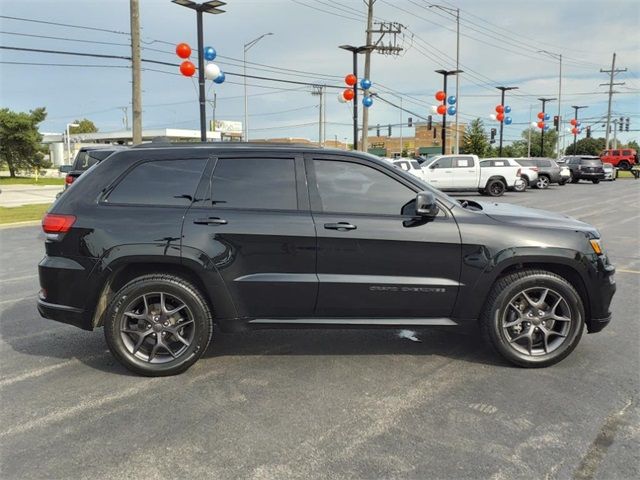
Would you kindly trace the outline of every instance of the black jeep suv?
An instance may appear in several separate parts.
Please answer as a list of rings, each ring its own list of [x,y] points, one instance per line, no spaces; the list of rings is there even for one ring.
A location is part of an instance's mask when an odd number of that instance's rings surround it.
[[[41,289],[37,307],[43,316],[90,330],[103,326],[109,349],[127,368],[144,375],[169,375],[184,371],[204,353],[214,332],[263,327],[447,326],[480,324],[480,330],[498,352],[515,364],[527,367],[547,366],[562,360],[576,347],[585,326],[590,333],[600,331],[610,320],[609,304],[615,291],[614,268],[602,250],[599,232],[589,225],[559,214],[502,204],[455,200],[389,163],[367,154],[296,146],[245,144],[194,144],[135,148],[118,152],[88,170],[55,202],[43,219],[47,253],[39,265]]]

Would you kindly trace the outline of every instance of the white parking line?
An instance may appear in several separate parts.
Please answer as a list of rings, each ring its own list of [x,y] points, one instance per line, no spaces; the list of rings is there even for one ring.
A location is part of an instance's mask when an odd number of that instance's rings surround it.
[[[4,283],[29,279],[36,278],[39,276],[36,274],[32,275],[28,275],[19,277],[8,278],[4,279],[0,279],[0,283]]]
[[[17,303],[25,300],[38,298],[37,297],[37,295],[34,295],[30,296],[20,298],[4,300],[0,301],[0,305],[8,304],[13,303]]]

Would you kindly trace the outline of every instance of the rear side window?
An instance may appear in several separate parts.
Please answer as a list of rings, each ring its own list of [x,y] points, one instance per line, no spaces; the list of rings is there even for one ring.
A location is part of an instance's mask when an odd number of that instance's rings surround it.
[[[116,186],[106,199],[107,203],[146,205],[177,206],[188,206],[194,194],[207,161],[206,159],[185,159],[183,160],[168,160],[144,162],[133,168]]]
[[[224,158],[217,161],[212,181],[211,192],[212,203],[217,206],[229,208],[291,210],[297,209],[297,195],[295,173],[295,164],[293,159],[279,158]]]
[[[474,165],[474,160],[470,157],[461,157],[457,158],[453,158],[453,167],[456,168],[466,168],[473,167]]]
[[[415,169],[421,169],[420,165],[418,161],[413,160],[412,162],[411,160],[411,166]]]
[[[622,153],[623,156],[629,156],[631,155],[631,151],[629,150],[623,150]]]

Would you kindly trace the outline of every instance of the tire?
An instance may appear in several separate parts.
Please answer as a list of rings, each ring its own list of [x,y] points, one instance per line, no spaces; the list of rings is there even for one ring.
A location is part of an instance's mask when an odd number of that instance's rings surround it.
[[[625,160],[619,162],[618,167],[619,168],[626,171],[631,169],[631,166],[629,162]]]
[[[598,184],[600,183],[600,179],[593,179],[592,182],[594,184]]]
[[[536,188],[539,189],[546,189],[549,187],[550,181],[549,177],[548,177],[544,175],[540,175],[536,183]]]
[[[105,324],[105,338],[109,348],[114,357],[129,370],[144,376],[167,376],[182,373],[195,363],[206,350],[211,340],[213,329],[213,318],[207,302],[197,288],[182,278],[171,275],[152,274],[139,277],[129,282],[118,291],[108,308]]]
[[[524,270],[500,278],[493,287],[490,293],[480,320],[480,326],[484,337],[500,355],[513,364],[531,368],[546,367],[559,362],[570,354],[578,345],[584,329],[584,307],[580,297],[572,285],[559,275],[543,270]],[[521,293],[525,291],[530,300],[534,300],[539,307],[533,307]]]
[[[516,192],[522,192],[526,191],[528,184],[529,184],[528,179],[527,180],[525,176],[523,179],[524,181],[520,183],[516,184],[519,186],[514,186],[513,190]]]
[[[500,180],[490,180],[487,184],[485,190],[486,194],[490,196],[495,197],[501,196],[505,193],[506,188],[505,184]]]
[[[568,180],[562,179],[564,180],[561,180],[557,183],[561,186],[567,185],[566,184]]]

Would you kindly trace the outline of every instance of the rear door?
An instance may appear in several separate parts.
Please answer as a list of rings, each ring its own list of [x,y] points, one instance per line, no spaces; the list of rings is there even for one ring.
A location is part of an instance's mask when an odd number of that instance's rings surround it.
[[[475,162],[474,158],[471,156],[460,156],[453,158],[453,188],[470,189],[478,188],[478,175],[479,169]]]
[[[277,317],[304,317],[312,314],[317,294],[315,227],[310,213],[302,156],[269,153],[259,154],[222,154],[214,160],[213,173],[204,193],[199,188],[200,201],[192,207],[186,215],[183,231],[183,249],[187,255],[201,259],[202,263],[218,271],[233,301],[240,317],[262,318]]]
[[[311,205],[318,238],[317,268],[319,283],[316,317],[404,318],[408,317],[421,318],[449,317],[459,288],[460,262],[460,236],[455,220],[444,207],[437,218],[427,222],[414,220],[416,188],[398,174],[381,166],[349,157],[317,156],[309,155],[306,160]]]

